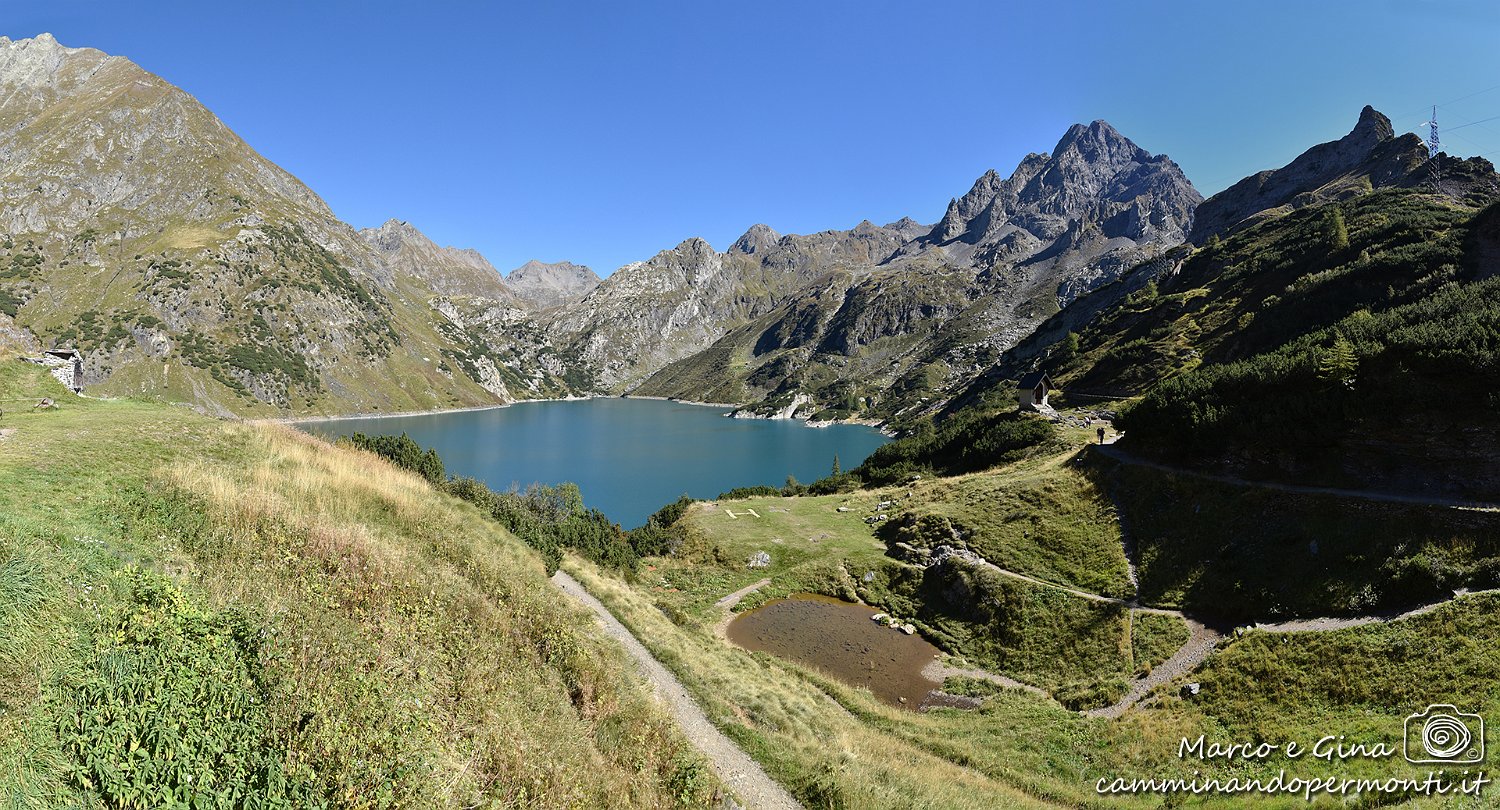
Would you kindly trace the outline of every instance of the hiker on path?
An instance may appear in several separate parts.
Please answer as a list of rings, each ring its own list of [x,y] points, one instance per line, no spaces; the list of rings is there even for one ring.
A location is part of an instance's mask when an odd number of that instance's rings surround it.
[[[1097,429],[1098,440],[1101,445],[1105,443],[1106,429],[1102,426]]]

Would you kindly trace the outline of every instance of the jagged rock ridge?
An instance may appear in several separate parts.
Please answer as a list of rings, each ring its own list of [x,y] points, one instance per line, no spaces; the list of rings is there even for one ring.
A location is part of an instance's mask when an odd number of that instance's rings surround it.
[[[1365,105],[1354,128],[1342,138],[1313,146],[1284,167],[1259,172],[1243,179],[1205,201],[1198,210],[1189,241],[1201,245],[1212,236],[1227,233],[1297,208],[1360,195],[1376,188],[1413,185],[1426,179],[1427,147],[1418,136],[1408,133],[1397,137],[1388,117]]]
[[[893,240],[833,273],[803,272],[809,283],[779,305],[740,327],[732,326],[710,350],[670,365],[640,386],[641,392],[688,397],[734,397],[746,402],[765,401],[765,410],[777,410],[800,394],[810,399],[809,409],[887,414],[916,403],[936,389],[950,389],[972,378],[1052,312],[1182,242],[1200,198],[1174,162],[1164,156],[1151,156],[1104,122],[1071,126],[1050,154],[1028,154],[1009,178],[987,171],[964,196],[953,200],[939,223],[924,229],[908,219],[879,230]],[[729,252],[769,260],[780,238],[766,226],[755,226]],[[846,234],[852,239],[873,226],[864,224]]]

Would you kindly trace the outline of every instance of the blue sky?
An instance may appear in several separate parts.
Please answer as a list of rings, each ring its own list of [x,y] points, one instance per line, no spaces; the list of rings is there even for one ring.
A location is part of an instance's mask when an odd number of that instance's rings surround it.
[[[1104,118],[1145,149],[1172,156],[1205,195],[1347,131],[1367,102],[1391,116],[1398,130],[1416,130],[1433,102],[1446,128],[1449,152],[1499,158],[1500,105],[1500,8],[1490,2],[1282,2],[882,2],[419,2],[149,2],[0,0],[0,33],[16,39],[49,30],[65,45],[94,47],[129,58],[192,93],[260,152],[302,178],[355,227],[373,226],[391,217],[408,220],[442,244],[478,248],[504,272],[531,258],[584,262],[603,274],[699,235],[721,249],[757,221],[787,234],[910,217],[930,223],[988,167],[1007,175],[1028,151],[1049,151],[1069,124]]]

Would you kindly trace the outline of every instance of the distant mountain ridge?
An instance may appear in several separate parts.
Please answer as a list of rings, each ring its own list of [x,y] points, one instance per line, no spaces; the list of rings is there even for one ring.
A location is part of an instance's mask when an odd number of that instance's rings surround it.
[[[441,295],[469,295],[524,306],[517,295],[504,283],[499,272],[476,250],[438,246],[408,222],[391,219],[378,228],[363,229],[358,234],[382,256],[384,264]]]
[[[530,260],[510,273],[505,280],[513,293],[536,309],[546,309],[576,302],[598,286],[600,278],[591,268],[569,262],[546,263],[535,260]]]
[[[721,253],[696,237],[600,279],[591,269],[568,262],[528,262],[505,278],[476,251],[438,246],[407,222],[395,220],[359,232],[337,219],[315,193],[252,149],[187,94],[119,57],[63,46],[47,35],[0,44],[0,311],[8,343],[74,344],[86,351],[85,379],[97,393],[150,395],[191,402],[215,413],[300,413],[439,408],[559,395],[632,393],[740,403],[748,413],[879,420],[927,410],[1026,356],[1033,362],[1053,342],[1181,264],[1191,245],[1231,234],[1292,211],[1390,186],[1414,187],[1430,181],[1425,149],[1415,135],[1394,136],[1389,120],[1368,106],[1345,138],[1315,147],[1285,167],[1257,174],[1204,201],[1170,157],[1148,153],[1102,120],[1070,126],[1050,153],[1029,153],[1007,178],[988,170],[929,227],[908,218],[798,236],[756,223]],[[1442,190],[1449,197],[1482,200],[1495,183],[1488,162],[1443,157]]]
[[[1245,178],[1207,200],[1200,206],[1188,241],[1201,245],[1211,236],[1221,236],[1302,207],[1359,196],[1372,190],[1390,187],[1414,187],[1432,181],[1427,145],[1417,136],[1408,132],[1397,137],[1389,118],[1367,105],[1362,109],[1355,127],[1341,139],[1313,146],[1284,167],[1263,171]],[[1483,170],[1464,160],[1454,160],[1445,155],[1439,161],[1450,165],[1443,186],[1449,195],[1462,198],[1476,182],[1482,188],[1488,181]]]
[[[641,393],[759,403],[760,412],[792,410],[830,418],[863,414],[885,418],[969,381],[1044,318],[1083,293],[1119,277],[1127,269],[1181,242],[1201,197],[1169,158],[1148,154],[1103,121],[1070,127],[1051,154],[1029,154],[1008,178],[986,171],[966,194],[951,201],[942,220],[928,229],[906,219],[882,230],[891,240],[835,273],[803,272],[812,284],[760,318],[729,332],[707,351],[670,365],[638,387]],[[736,243],[768,257],[774,231],[753,229]]]

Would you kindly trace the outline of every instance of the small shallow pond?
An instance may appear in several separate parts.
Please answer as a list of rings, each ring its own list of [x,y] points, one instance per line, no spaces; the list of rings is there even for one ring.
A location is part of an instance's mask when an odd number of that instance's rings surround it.
[[[735,618],[727,627],[727,637],[735,644],[748,650],[765,652],[806,664],[851,685],[868,688],[883,702],[916,710],[929,692],[941,684],[922,675],[922,669],[940,654],[937,648],[917,635],[909,635],[871,620],[875,609],[823,596],[804,594],[770,602]]]

